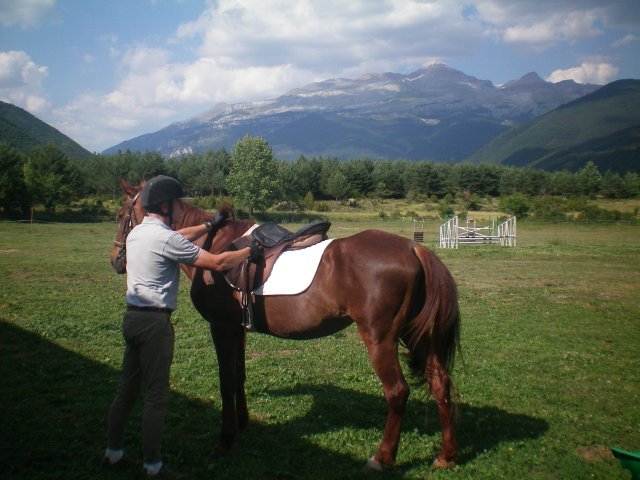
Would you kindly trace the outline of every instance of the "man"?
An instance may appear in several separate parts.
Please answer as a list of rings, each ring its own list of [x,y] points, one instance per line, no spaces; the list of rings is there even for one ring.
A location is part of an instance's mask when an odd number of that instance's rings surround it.
[[[161,459],[161,442],[169,394],[169,378],[174,348],[174,329],[169,317],[176,307],[180,275],[180,263],[218,271],[223,271],[236,266],[250,256],[251,248],[214,255],[190,243],[217,226],[215,221],[177,231],[171,229],[174,202],[184,195],[180,182],[170,177],[158,175],[144,184],[140,197],[142,204],[149,214],[126,238],[127,264],[127,277],[126,310],[123,321],[123,334],[125,342],[121,379],[109,413],[107,448],[103,464],[106,469],[127,469],[133,467],[134,462],[124,454],[123,445],[126,422],[134,403],[142,390],[144,402],[142,423],[143,471],[148,478],[161,479],[179,479],[184,477],[168,468]]]

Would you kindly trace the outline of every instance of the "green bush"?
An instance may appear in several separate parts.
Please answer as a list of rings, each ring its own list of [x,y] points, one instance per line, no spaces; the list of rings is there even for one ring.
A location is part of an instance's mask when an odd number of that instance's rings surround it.
[[[526,218],[530,212],[531,208],[529,201],[526,196],[519,193],[515,193],[501,199],[500,203],[501,209],[510,214],[515,216],[519,218]]]
[[[568,211],[567,202],[559,197],[544,196],[533,199],[531,212],[537,220],[566,220]]]

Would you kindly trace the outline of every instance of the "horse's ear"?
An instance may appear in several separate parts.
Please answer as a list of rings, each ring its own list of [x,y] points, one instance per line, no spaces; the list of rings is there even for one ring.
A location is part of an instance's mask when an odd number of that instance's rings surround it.
[[[126,194],[132,197],[135,196],[139,189],[139,188],[134,186],[127,182],[125,178],[121,176],[119,180],[120,180],[120,184]]]

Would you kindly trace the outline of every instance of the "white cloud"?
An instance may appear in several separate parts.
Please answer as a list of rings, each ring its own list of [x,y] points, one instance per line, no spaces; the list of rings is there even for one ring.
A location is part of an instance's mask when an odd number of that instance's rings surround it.
[[[25,51],[5,51],[0,53],[0,99],[27,109],[32,113],[43,113],[50,105],[42,87],[42,83],[48,74],[47,66],[37,66]]]
[[[502,26],[520,23],[525,25],[539,22],[549,17],[558,15],[563,16],[568,16],[572,14],[597,16],[605,24],[618,26],[629,25],[636,26],[640,25],[640,12],[634,0],[611,0],[607,2],[600,0],[538,0],[534,1],[528,0],[477,0],[472,2],[480,19],[489,24]]]
[[[151,48],[138,45],[125,52],[122,59],[123,67],[135,74],[161,68],[168,63],[171,57],[171,52],[167,50],[158,48]]]
[[[251,67],[232,69],[222,67],[210,59],[201,59],[191,64],[156,63],[162,56],[162,52],[136,47],[135,51],[126,52],[124,65],[130,67],[116,89],[104,94],[92,92],[81,95],[68,105],[54,111],[55,126],[82,145],[100,145],[104,148],[116,144],[124,138],[130,138],[159,129],[174,121],[186,119],[216,103],[223,102],[235,103],[246,99],[247,91],[264,98],[280,92],[283,85],[300,86],[292,77],[297,75],[289,66],[268,67]]]
[[[39,24],[50,15],[55,5],[55,0],[3,0],[0,3],[0,25],[7,27],[17,25],[26,28],[33,27]]]
[[[192,21],[177,26],[172,36],[164,43],[154,38],[153,44],[127,44],[120,40],[121,32],[104,34],[98,38],[112,61],[119,61],[117,83],[108,91],[82,93],[66,106],[55,110],[56,126],[84,145],[100,145],[103,149],[122,140],[162,128],[172,121],[184,120],[220,102],[232,103],[265,99],[312,82],[337,77],[359,77],[365,73],[393,71],[407,73],[429,63],[431,59],[472,58],[489,40],[520,47],[519,52],[539,52],[554,46],[570,46],[582,39],[598,37],[605,25],[621,23],[626,10],[634,10],[624,2],[604,2],[598,0],[477,0],[471,4],[465,0],[295,0],[218,0],[206,2],[206,10]],[[554,82],[570,78],[583,83],[608,83],[618,71],[605,59],[596,60],[575,54],[580,67],[554,71],[549,78]],[[633,34],[617,41],[619,45],[638,40]],[[626,22],[635,22],[633,12]],[[182,52],[189,52],[189,57],[178,57]]]
[[[619,39],[612,43],[612,47],[617,48],[621,47],[630,43],[634,42],[638,40],[638,37],[632,34],[628,34],[623,37]]]
[[[508,44],[515,44],[529,47],[539,51],[544,50],[553,45],[566,41],[574,41],[586,38],[592,38],[603,34],[602,30],[596,26],[600,17],[597,11],[581,8],[572,9],[572,4],[559,3],[555,12],[549,11],[541,11],[528,4],[515,3],[503,4],[499,2],[488,1],[477,5],[480,16],[487,26],[487,30],[494,37]]]
[[[119,82],[111,92],[84,94],[66,107],[56,110],[58,122],[65,133],[83,144],[111,146],[121,140],[125,131],[128,138],[162,128],[172,121],[188,118],[221,102],[232,103],[270,98],[302,85],[327,78],[359,76],[367,72],[396,71],[401,64],[408,70],[419,68],[426,59],[470,52],[477,48],[483,30],[461,19],[457,0],[427,3],[417,0],[391,0],[387,2],[328,0],[303,0],[293,3],[286,0],[222,0],[209,6],[195,21],[180,25],[164,47],[135,45],[120,54]],[[190,62],[174,60],[173,49],[190,48],[199,55]],[[95,137],[87,140],[86,124],[94,124],[93,132],[100,130],[101,137],[111,133],[113,143],[98,142]],[[100,38],[107,43],[114,43],[111,35]]]
[[[481,38],[482,29],[461,17],[462,6],[455,0],[433,2],[390,0],[385,2],[329,0],[320,1],[302,0],[293,3],[287,0],[265,0],[258,3],[247,0],[223,0],[212,5],[196,21],[183,24],[177,29],[174,41],[200,40],[198,51],[201,57],[214,59],[220,65],[230,68],[253,66],[265,67],[293,65],[302,70],[313,70],[321,74],[340,76],[354,72],[387,71],[396,68],[398,64],[411,65],[416,69],[427,57],[469,54],[475,50]]]
[[[608,63],[602,63],[598,64],[592,63],[582,63],[580,66],[563,70],[555,70],[547,79],[547,81],[555,83],[565,80],[573,80],[578,83],[585,84],[593,84],[602,85],[610,82],[618,74],[618,68]]]

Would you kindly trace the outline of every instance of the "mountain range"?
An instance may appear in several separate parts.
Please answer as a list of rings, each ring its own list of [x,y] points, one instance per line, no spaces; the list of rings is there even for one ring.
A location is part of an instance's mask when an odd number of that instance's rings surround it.
[[[298,88],[276,98],[252,103],[220,104],[193,118],[172,124],[163,129],[128,140],[105,150],[106,155],[126,150],[137,151],[154,150],[168,156],[223,147],[229,149],[246,134],[266,138],[278,159],[297,159],[300,155],[334,157],[343,160],[362,157],[453,162],[464,160],[502,133],[564,104],[597,90],[598,86],[578,84],[572,81],[548,83],[533,72],[499,87],[442,64],[434,64],[407,75],[395,73],[368,74],[356,79],[332,79]]]
[[[245,135],[260,136],[268,141],[278,159],[284,160],[320,156],[345,160],[363,157],[413,160],[490,162],[549,170],[577,170],[591,160],[604,172],[610,169],[617,172],[640,171],[640,80],[620,80],[604,86],[578,84],[572,81],[548,83],[532,72],[517,80],[497,86],[441,64],[435,64],[407,75],[393,73],[369,74],[356,79],[333,79],[294,89],[279,97],[254,103],[220,104],[189,120],[174,123],[156,132],[133,138],[105,150],[105,155],[123,151],[157,151],[166,156],[224,148],[228,150]],[[73,140],[19,107],[0,101],[0,141],[25,151],[51,143],[72,158],[85,159],[92,154]]]
[[[508,165],[532,167],[550,171],[564,169],[575,171],[591,160],[602,172],[610,170],[620,173],[640,170],[640,80],[620,80],[611,83],[593,92],[550,111],[504,133],[476,152],[469,160],[475,162],[494,162]]]
[[[27,151],[50,144],[54,145],[62,152],[71,158],[82,160],[89,158],[91,153],[76,142],[70,138],[25,110],[12,104],[0,101],[0,141],[5,142],[10,146],[19,150]]]

